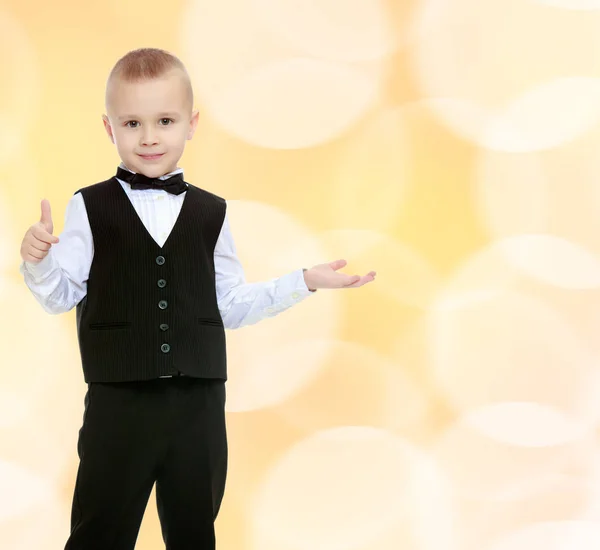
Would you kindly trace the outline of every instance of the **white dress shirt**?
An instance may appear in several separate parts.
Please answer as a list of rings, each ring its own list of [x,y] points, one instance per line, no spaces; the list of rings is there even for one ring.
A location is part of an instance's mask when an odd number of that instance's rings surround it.
[[[72,310],[87,294],[87,282],[94,254],[93,238],[82,194],[78,193],[69,200],[66,208],[64,230],[59,236],[60,241],[52,246],[47,256],[37,264],[22,262],[20,268],[26,284],[37,300],[48,313],[57,314]],[[238,258],[226,214],[214,251],[217,302],[225,327],[231,329],[253,324],[267,317],[272,317],[296,304],[313,293],[306,286],[302,268],[280,277],[263,282],[250,283],[246,282],[243,268]],[[130,184],[118,179],[144,225],[157,244],[162,247],[176,222],[186,193],[174,195],[158,189],[132,190]],[[163,179],[183,171],[179,169],[162,177]],[[122,163],[121,168],[129,170]]]

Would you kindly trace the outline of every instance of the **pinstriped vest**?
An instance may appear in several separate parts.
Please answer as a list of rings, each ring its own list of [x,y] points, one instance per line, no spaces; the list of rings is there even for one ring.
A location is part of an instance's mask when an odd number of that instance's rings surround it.
[[[160,247],[149,234],[119,182],[114,178],[80,189],[88,215],[94,244],[94,256],[87,284],[87,296],[77,305],[76,316],[78,337],[85,382],[119,382],[145,380],[182,373],[194,377],[227,379],[225,330],[217,304],[215,281],[214,248],[225,218],[226,200],[189,184],[179,216],[164,246]]]

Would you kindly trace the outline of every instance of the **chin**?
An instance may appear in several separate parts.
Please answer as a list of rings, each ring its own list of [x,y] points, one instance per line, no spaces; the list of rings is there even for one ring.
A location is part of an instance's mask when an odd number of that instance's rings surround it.
[[[134,165],[133,170],[138,173],[144,174],[148,177],[159,177],[171,171],[168,164],[164,163],[156,163],[140,161],[138,160]]]

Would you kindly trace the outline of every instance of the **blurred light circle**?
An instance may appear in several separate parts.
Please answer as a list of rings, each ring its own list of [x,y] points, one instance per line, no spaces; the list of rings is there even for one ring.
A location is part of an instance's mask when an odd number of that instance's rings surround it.
[[[539,84],[513,99],[495,115],[488,127],[484,128],[483,145],[491,149],[512,152],[523,152],[550,149],[573,139],[594,127],[600,120],[600,78],[570,77],[572,78],[559,78]],[[576,96],[577,102],[571,101]]]
[[[426,307],[440,287],[441,278],[428,261],[415,250],[404,243],[382,232],[366,230],[334,229],[318,234],[319,239],[331,259],[342,258],[348,260],[348,265],[340,271],[352,275],[357,274],[363,276],[372,270],[377,271],[376,279],[371,288],[372,292],[384,294],[400,303],[418,307]]]
[[[304,430],[313,430],[345,425],[378,427],[405,433],[419,434],[424,428],[429,410],[427,400],[421,389],[408,375],[405,367],[392,361],[374,350],[355,342],[336,340],[328,343],[328,360],[326,366],[320,371],[318,380],[278,407],[277,412],[290,423]],[[298,369],[296,363],[304,360],[312,348],[325,344],[317,340],[296,342],[282,350],[281,364],[286,364],[286,369]]]
[[[490,150],[517,153],[547,150],[571,141],[593,128],[600,120],[600,78],[572,77],[555,79],[537,85],[514,97],[501,106],[491,107],[478,104],[472,100],[457,98],[431,98],[423,100],[422,104],[441,120],[464,138]],[[569,103],[572,97],[578,97],[576,107]]]
[[[255,547],[260,548],[261,537],[265,536],[272,541],[280,541],[280,547],[302,550],[325,548],[333,550],[347,550],[359,548],[395,529],[399,522],[410,520],[414,515],[424,514],[423,522],[414,526],[419,532],[424,523],[428,525],[439,523],[440,533],[447,537],[448,521],[441,520],[452,516],[448,506],[448,488],[436,465],[428,456],[405,441],[384,431],[371,428],[343,427],[316,433],[289,449],[270,470],[258,492],[252,511],[254,529]]]
[[[306,341],[300,340],[295,343],[273,344],[271,348],[262,350],[246,339],[233,338],[233,343],[227,345],[234,348],[233,353],[228,355],[238,359],[240,367],[231,369],[233,374],[228,382],[227,412],[240,412],[265,408],[279,404],[291,398],[315,379],[322,371],[333,348],[333,343],[326,340],[311,341],[309,346]]]
[[[511,240],[504,249],[510,262],[519,268],[522,272],[539,281],[562,288],[571,289],[590,289],[600,287],[600,258],[578,245],[567,240],[549,235],[525,235],[520,238]]]
[[[498,429],[491,430],[490,421],[482,428],[482,419],[473,423],[473,415],[478,413],[469,412],[461,415],[442,432],[433,445],[432,453],[455,490],[457,496],[467,500],[503,502],[517,502],[556,487],[557,476],[577,464],[579,457],[589,452],[593,438],[587,431],[576,440],[577,430],[571,430],[571,439],[553,445],[550,437],[545,438],[544,446],[522,445],[516,436],[518,429],[514,427],[511,438],[506,436],[506,431],[499,433]]]
[[[490,404],[509,401],[537,402],[542,405],[551,406],[584,422],[590,422],[598,413],[597,399],[593,399],[590,386],[597,388],[596,359],[573,328],[558,312],[540,300],[523,292],[504,288],[488,295],[477,292],[446,296],[442,293],[429,312],[428,328],[433,375],[439,388],[455,407],[462,411]]]
[[[241,139],[258,146],[277,149],[293,149],[311,147],[335,139],[356,123],[375,102],[378,92],[378,82],[361,70],[347,66],[324,61],[305,58],[295,58],[263,65],[246,74],[206,105],[210,114],[224,129]]]
[[[548,173],[545,168],[542,155],[537,153],[523,154],[511,154],[493,151],[481,151],[477,159],[475,175],[476,185],[474,192],[475,203],[482,221],[494,238],[499,238],[527,233],[543,233],[549,228],[552,204],[549,189]]]
[[[597,284],[596,264],[600,255],[600,191],[597,183],[600,176],[600,159],[597,153],[600,142],[600,132],[597,128],[573,142],[543,154],[510,154],[488,151],[480,151],[476,166],[475,202],[480,219],[494,239],[523,234],[520,241],[515,240],[507,249],[509,259],[530,276],[547,283],[566,288],[594,288]]]
[[[510,263],[506,249],[512,246],[512,240],[519,240],[522,236],[515,236],[490,242],[480,249],[473,253],[455,267],[455,269],[444,282],[436,296],[437,304],[432,307],[451,308],[464,302],[478,301],[491,298],[504,292],[509,288],[513,286],[522,278],[522,274],[517,267]]]
[[[537,2],[546,6],[564,9],[573,10],[596,10],[600,9],[600,0],[534,0]]]
[[[472,0],[427,0],[421,4],[412,33],[411,62],[417,81],[433,112],[440,120],[459,135],[481,146],[496,150],[520,152],[548,149],[569,141],[592,128],[600,119],[600,80],[596,78],[597,61],[592,53],[600,42],[597,31],[597,22],[588,16],[562,10],[550,10],[539,4],[517,0],[491,0],[487,2]],[[531,28],[536,28],[536,40],[531,39]],[[558,34],[563,38],[559,42],[555,39]]]
[[[285,38],[292,45],[317,58],[326,58],[344,61],[361,61],[377,59],[393,52],[399,39],[396,35],[385,0],[321,0],[317,3],[300,0],[251,0],[261,18],[274,33]]]
[[[52,487],[47,480],[19,465],[4,461],[0,458],[0,493],[4,496],[0,501],[0,521],[6,521],[25,513],[30,509],[43,502],[47,502],[55,497]]]
[[[503,536],[485,548],[485,550],[529,550],[536,548],[547,550],[596,550],[600,545],[600,525],[595,522],[576,520],[568,521],[555,521],[541,522],[525,526]]]
[[[19,149],[34,119],[41,88],[38,70],[38,62],[34,47],[22,24],[12,17],[9,12],[0,11],[0,48],[11,55],[3,55],[0,65],[3,77],[3,84],[0,88],[0,113],[2,117],[2,128],[0,132],[0,165],[10,159]]]
[[[218,126],[237,138],[256,146],[277,149],[294,149],[314,146],[339,137],[360,119],[377,100],[383,71],[380,63],[364,64],[360,67],[328,60],[305,57],[282,38],[268,32],[256,6],[246,0],[223,0],[219,2],[204,0],[193,0],[186,7],[181,20],[186,62],[190,72],[194,89],[204,108]]]
[[[1,423],[5,427],[10,427],[25,419],[47,390],[52,381],[62,373],[62,369],[72,369],[72,365],[80,365],[79,351],[73,343],[63,322],[45,312],[22,281],[17,284],[6,281],[0,288],[0,305],[4,311],[10,311],[10,322],[0,335],[0,343],[4,350],[3,360],[0,364],[0,373],[2,377],[2,392],[13,396],[20,401],[19,407],[9,407],[7,400],[0,410],[7,412]],[[32,346],[30,340],[32,325],[36,331],[36,345]]]
[[[365,122],[359,131],[353,133],[340,159],[334,182],[336,206],[332,213],[332,222],[335,227],[346,229],[374,229],[385,231],[395,225],[403,207],[410,178],[410,169],[413,152],[410,147],[407,108],[402,107],[398,109],[385,109],[376,113]]]
[[[0,193],[0,285],[3,284],[3,279],[2,272],[14,268],[14,263],[13,252],[16,242],[20,243],[21,237],[18,241],[14,233],[13,224],[14,223],[9,206],[9,201]],[[3,293],[0,287],[0,295]],[[19,262],[21,261],[19,256]]]
[[[48,550],[63,547],[69,535],[69,528],[71,507],[69,503],[61,502],[55,494],[50,498],[41,500],[34,506],[28,509],[27,513],[1,525],[3,547],[12,550]]]
[[[229,374],[227,410],[237,412],[258,409],[276,404],[288,398],[311,381],[322,369],[330,351],[330,340],[335,339],[340,322],[339,293],[324,292],[306,297],[302,303],[298,303],[295,294],[296,288],[289,285],[280,287],[278,296],[290,309],[280,312],[266,300],[255,317],[250,317],[252,324],[227,332]],[[272,206],[248,201],[228,201],[228,216],[237,254],[244,271],[247,285],[252,285],[254,281],[272,281],[303,268],[310,257],[326,258],[323,245],[308,230],[286,213]],[[295,343],[318,338],[322,344],[301,350],[294,358],[286,357],[281,353]],[[235,307],[249,309],[253,303],[245,297],[243,287],[231,294]],[[282,368],[288,361],[294,361],[295,368]],[[232,279],[231,284],[234,289],[240,282]],[[263,315],[278,318],[258,320]],[[302,248],[289,244],[302,242]],[[298,281],[301,289],[303,284],[301,275]]]
[[[577,422],[551,407],[545,406],[538,403],[515,402],[493,404],[469,411],[466,415],[465,422],[474,429],[493,440],[511,445],[527,447],[542,447],[566,444],[580,439],[589,434],[590,427]]]

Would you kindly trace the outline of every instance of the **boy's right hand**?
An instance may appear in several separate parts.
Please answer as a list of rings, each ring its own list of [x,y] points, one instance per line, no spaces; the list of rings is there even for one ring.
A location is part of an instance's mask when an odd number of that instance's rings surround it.
[[[41,216],[40,221],[31,226],[26,233],[23,239],[20,252],[23,260],[29,263],[36,264],[40,262],[47,256],[52,245],[59,242],[59,238],[52,235],[53,229],[53,225],[50,205],[48,200],[44,199],[41,203]]]

